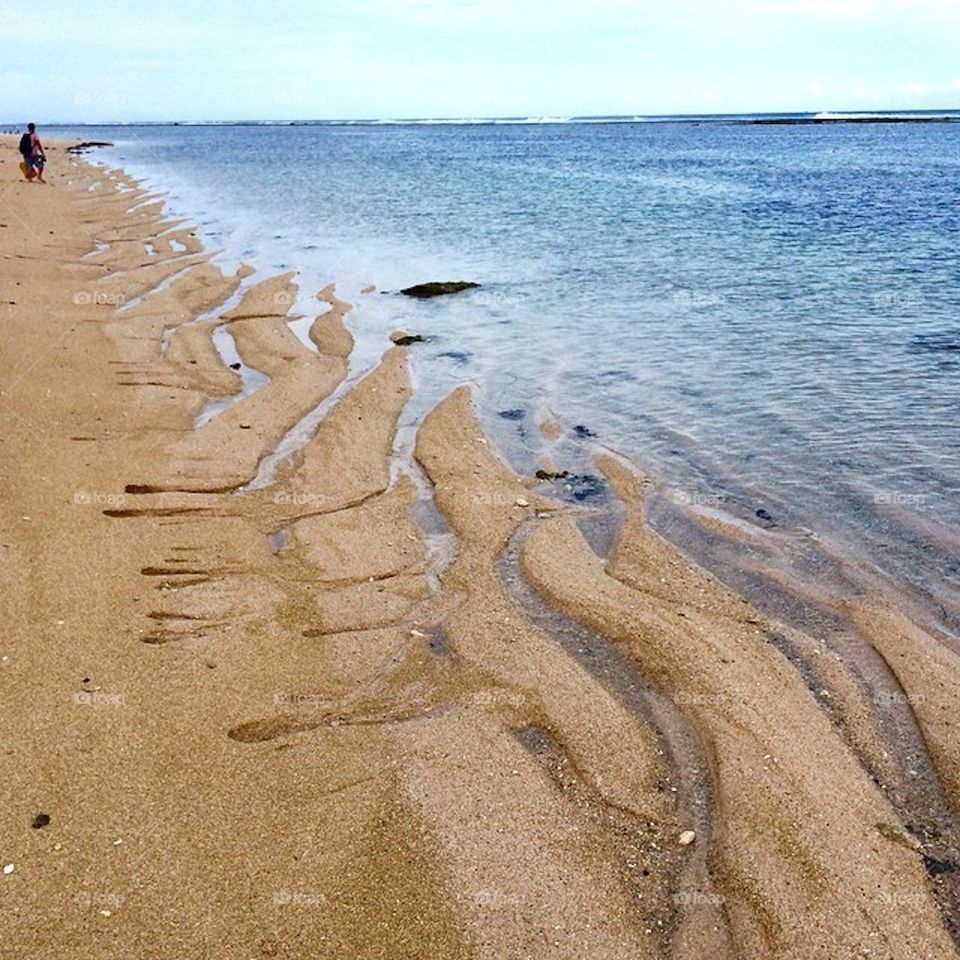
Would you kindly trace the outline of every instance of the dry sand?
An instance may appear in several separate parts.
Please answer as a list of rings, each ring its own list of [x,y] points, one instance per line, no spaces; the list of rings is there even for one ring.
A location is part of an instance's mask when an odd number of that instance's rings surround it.
[[[960,747],[955,715],[960,663],[950,641],[877,596],[845,596],[834,603],[859,658],[766,617],[651,531],[644,515],[649,479],[611,455],[598,460],[621,500],[619,533],[608,557],[597,553],[582,532],[592,515],[509,470],[479,428],[465,387],[448,396],[418,427],[415,462],[393,462],[397,424],[411,392],[407,349],[389,344],[375,370],[350,372],[349,307],[327,289],[306,345],[288,327],[296,277],[223,276],[185,225],[164,219],[163,204],[125,177],[51,147],[47,186],[19,184],[14,139],[7,137],[0,177],[0,414],[3,634],[0,638],[0,866],[0,957],[7,958],[426,958],[588,958],[869,958],[927,960],[956,957],[954,867]],[[249,486],[285,434],[350,378],[348,389],[270,482]],[[253,393],[217,353],[213,331],[232,336],[244,365],[264,375]],[[544,430],[544,463],[556,463],[561,423]]]

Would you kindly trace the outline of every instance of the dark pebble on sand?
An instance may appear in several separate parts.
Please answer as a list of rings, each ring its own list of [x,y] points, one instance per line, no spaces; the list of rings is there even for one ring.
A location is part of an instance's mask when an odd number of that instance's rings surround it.
[[[47,826],[51,821],[50,815],[46,813],[38,813],[34,819],[31,825],[33,829],[41,829]]]
[[[525,410],[517,408],[515,409],[510,409],[499,411],[497,415],[506,420],[517,421],[522,420],[525,416]]]
[[[597,436],[597,434],[582,424],[578,424],[573,429],[577,437],[582,438],[593,438]]]

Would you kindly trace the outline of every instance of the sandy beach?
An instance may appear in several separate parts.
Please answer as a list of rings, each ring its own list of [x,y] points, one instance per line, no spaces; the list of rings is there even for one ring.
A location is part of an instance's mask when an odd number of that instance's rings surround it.
[[[407,347],[383,335],[382,359],[370,371],[351,368],[350,304],[321,289],[307,343],[290,329],[298,275],[223,274],[187,223],[168,220],[163,201],[117,170],[94,166],[59,143],[50,148],[47,187],[18,182],[15,138],[6,137],[0,177],[0,505],[3,635],[0,639],[0,923],[3,960],[203,958],[717,960],[732,958],[935,960],[957,957],[960,787],[960,661],[953,641],[891,595],[866,591],[814,599],[789,582],[781,589],[828,612],[833,626],[814,636],[769,617],[652,530],[645,513],[659,483],[625,458],[596,446],[594,462],[617,496],[607,508],[580,506],[556,494],[563,484],[514,474],[479,426],[468,387],[455,389],[418,424],[413,459],[394,456],[399,421],[413,390]],[[735,529],[694,510],[689,521],[759,565],[777,531]],[[305,445],[265,477],[261,466],[300,421],[329,403]],[[568,470],[555,444],[570,424],[542,423],[543,469]],[[235,343],[240,370],[223,361],[216,337]]]

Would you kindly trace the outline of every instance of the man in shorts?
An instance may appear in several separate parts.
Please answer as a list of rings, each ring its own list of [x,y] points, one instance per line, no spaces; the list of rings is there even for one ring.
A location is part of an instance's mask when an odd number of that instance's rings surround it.
[[[45,163],[45,154],[34,123],[27,124],[27,132],[21,137],[19,148],[22,158],[20,168],[27,180],[32,181],[35,177],[39,183],[46,183],[43,177],[43,171]]]

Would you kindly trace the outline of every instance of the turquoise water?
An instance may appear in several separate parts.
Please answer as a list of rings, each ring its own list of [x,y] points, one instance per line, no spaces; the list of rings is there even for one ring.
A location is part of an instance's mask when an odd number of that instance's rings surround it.
[[[659,472],[684,497],[754,521],[762,508],[784,529],[819,531],[851,543],[867,561],[941,598],[956,590],[960,476],[960,272],[957,256],[960,198],[960,125],[947,123],[771,126],[698,118],[671,122],[368,124],[113,127],[72,131],[117,143],[104,156],[170,193],[171,210],[186,215],[226,263],[244,259],[267,271],[298,268],[306,295],[335,280],[341,296],[358,303],[351,320],[360,340],[359,364],[372,363],[389,331],[402,326],[432,338],[415,353],[419,393],[411,417],[462,381],[476,384],[483,418],[515,465],[529,469],[537,447],[536,418],[550,411]],[[427,304],[360,290],[370,283],[385,291],[430,279],[470,279],[483,284],[478,291]]]

